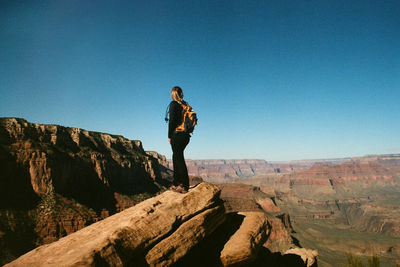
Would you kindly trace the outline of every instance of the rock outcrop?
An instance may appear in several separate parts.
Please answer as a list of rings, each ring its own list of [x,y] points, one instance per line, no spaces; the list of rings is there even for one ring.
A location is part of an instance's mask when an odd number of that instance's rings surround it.
[[[281,211],[279,207],[277,207],[272,198],[258,187],[244,184],[232,183],[234,184],[219,184],[218,186],[221,190],[221,198],[223,199],[226,210],[230,212],[237,212],[241,213],[246,212],[263,212],[267,219],[271,227],[268,238],[264,245],[270,252],[284,253],[289,249],[297,247],[291,236],[291,232],[293,231],[289,215]]]
[[[400,215],[398,211],[400,205],[382,206],[376,205],[372,205],[368,203],[362,203],[358,202],[353,204],[344,204],[340,205],[342,211],[345,215],[348,222],[355,229],[359,231],[366,232],[378,233],[392,236],[400,239]]]
[[[0,119],[0,130],[1,158],[8,161],[9,165],[2,164],[6,170],[6,174],[1,181],[5,186],[2,193],[7,193],[6,187],[11,184],[10,175],[20,174],[14,177],[27,187],[31,188],[32,193],[38,195],[49,194],[53,189],[57,193],[62,193],[85,202],[91,202],[92,196],[87,194],[93,192],[106,191],[106,187],[113,188],[116,192],[131,193],[147,192],[156,189],[154,181],[160,177],[159,162],[163,161],[161,156],[155,158],[153,153],[146,153],[143,149],[142,142],[129,140],[121,136],[88,131],[76,128],[71,128],[54,125],[46,125],[29,123],[22,119]]]
[[[0,118],[0,246],[5,247],[0,254],[0,265],[39,245],[51,242],[85,227],[108,216],[132,206],[141,201],[158,193],[163,187],[164,179],[170,174],[165,157],[155,152],[145,152],[140,141],[127,139],[121,136],[60,126],[30,123],[23,119],[13,118]]]
[[[224,209],[222,206],[218,206],[207,210],[184,223],[172,234],[153,247],[146,255],[146,262],[152,266],[168,266],[177,262],[187,254],[192,249],[208,236],[213,233],[218,226],[223,223],[225,219]]]
[[[221,253],[221,261],[224,266],[245,265],[254,261],[257,257],[258,251],[265,242],[269,234],[270,228],[271,228],[263,212],[241,212],[237,214],[244,216],[244,218],[241,227],[234,234],[225,245]]]
[[[316,257],[318,256],[318,252],[315,250],[311,250],[303,248],[294,248],[289,250],[284,253],[286,255],[290,254],[299,255],[306,264],[307,267],[313,266],[316,262]]]
[[[218,184],[218,186],[221,190],[221,197],[224,201],[226,210],[231,212],[248,211],[257,211],[261,210],[260,205],[256,202],[261,201],[268,202],[266,201],[271,200],[268,195],[262,192],[260,188],[255,186],[237,183],[233,183],[229,184]],[[269,209],[265,211],[271,212],[271,210]],[[273,208],[277,208],[275,204]]]
[[[223,203],[219,197],[220,190],[214,184],[202,183],[188,193],[184,194],[167,191],[160,195],[144,201],[137,205],[89,226],[50,244],[39,247],[31,251],[5,266],[124,266],[138,265],[165,266],[177,264],[187,256],[192,249],[196,247],[214,232],[227,218],[223,207]],[[270,227],[262,213],[244,213],[245,218],[239,228],[226,244],[220,256],[222,263],[226,266],[243,262],[250,262],[256,258],[258,250],[266,240]],[[245,253],[237,253],[242,245],[246,247]],[[195,262],[193,258],[188,260]],[[239,255],[237,259],[232,258]]]

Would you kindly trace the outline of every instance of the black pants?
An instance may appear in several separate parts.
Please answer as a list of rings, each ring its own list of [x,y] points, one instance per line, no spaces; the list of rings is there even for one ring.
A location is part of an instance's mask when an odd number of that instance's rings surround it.
[[[171,139],[171,145],[173,153],[172,157],[173,161],[174,176],[173,185],[182,185],[185,189],[189,189],[189,180],[187,168],[184,157],[184,150],[190,140],[190,135],[186,133],[174,133]]]

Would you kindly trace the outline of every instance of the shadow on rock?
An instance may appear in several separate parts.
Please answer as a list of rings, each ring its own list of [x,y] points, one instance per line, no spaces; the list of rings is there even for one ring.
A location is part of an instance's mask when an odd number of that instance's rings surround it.
[[[229,239],[240,227],[243,221],[245,216],[234,213],[228,213],[227,216],[226,221],[208,238],[184,257],[183,259],[178,262],[176,266],[184,267],[185,266],[222,266],[220,259],[220,254]]]
[[[263,266],[285,267],[289,266],[294,267],[305,267],[307,266],[301,258],[300,256],[293,254],[282,255],[281,253],[277,252],[273,253],[268,250],[267,248],[263,247],[262,247],[259,252],[257,258],[250,266],[254,267]],[[316,264],[312,266],[316,267],[318,265]]]

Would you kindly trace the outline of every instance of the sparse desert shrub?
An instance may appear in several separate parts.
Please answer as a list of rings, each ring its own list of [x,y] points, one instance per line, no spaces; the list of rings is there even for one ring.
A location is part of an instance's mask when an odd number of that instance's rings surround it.
[[[344,264],[343,267],[365,267],[365,265],[359,257],[355,256],[355,255],[350,253],[346,253],[347,263],[348,264]]]
[[[360,258],[351,253],[346,253],[347,263],[348,264],[344,264],[343,267],[364,267],[366,266]],[[368,267],[380,267],[380,258],[375,254],[374,254],[368,258]]]
[[[379,267],[380,265],[380,258],[375,254],[372,255],[372,256],[368,258],[368,266],[371,267]]]

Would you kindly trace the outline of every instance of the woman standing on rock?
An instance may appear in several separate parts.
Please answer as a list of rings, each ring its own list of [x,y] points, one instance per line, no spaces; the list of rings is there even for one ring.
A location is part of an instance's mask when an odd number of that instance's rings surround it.
[[[169,106],[169,121],[168,140],[171,145],[173,154],[172,156],[174,173],[174,177],[173,184],[170,189],[182,193],[186,193],[189,188],[189,180],[187,168],[184,157],[184,149],[188,144],[190,140],[190,134],[186,132],[177,131],[177,127],[181,125],[183,121],[183,109],[182,105],[186,105],[186,103],[183,99],[183,93],[181,88],[177,86],[172,88],[171,94],[172,100]]]

